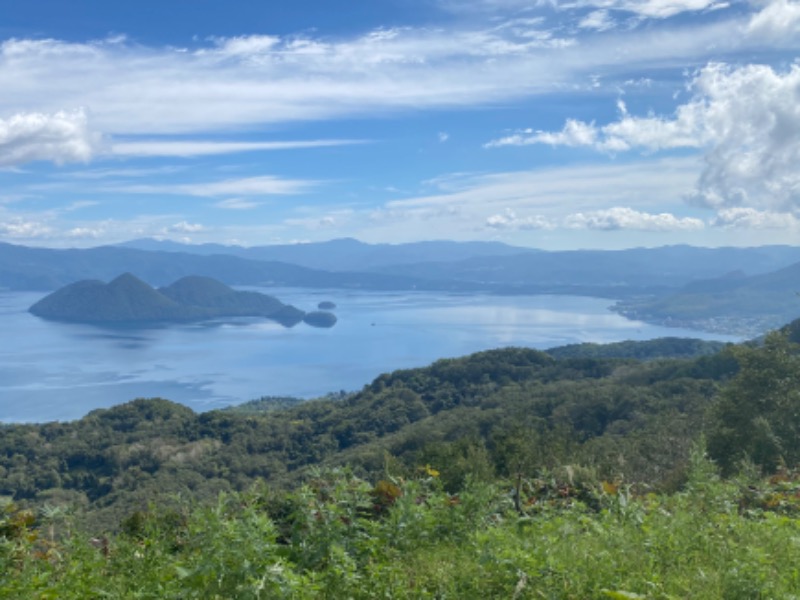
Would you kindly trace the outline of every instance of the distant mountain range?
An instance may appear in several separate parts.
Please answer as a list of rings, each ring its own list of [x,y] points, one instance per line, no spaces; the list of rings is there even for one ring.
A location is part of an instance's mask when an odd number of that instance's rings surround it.
[[[330,271],[369,271],[390,265],[423,263],[430,261],[453,262],[478,257],[505,257],[519,254],[534,255],[542,251],[512,246],[496,242],[473,242],[431,241],[401,244],[366,244],[350,238],[336,239],[325,242],[248,247],[214,244],[187,244],[144,238],[119,244],[118,247],[152,251],[179,252],[203,255],[227,255],[254,260],[283,262],[314,269]]]
[[[307,313],[293,306],[285,304],[271,296],[250,291],[237,291],[211,278],[196,276],[185,277],[168,286],[157,290],[130,273],[124,273],[108,283],[94,280],[84,280],[66,286],[50,294],[30,307],[30,312],[36,316],[55,320],[102,324],[136,324],[156,322],[183,322],[225,317],[263,317],[291,327],[302,321],[317,327],[329,327],[335,324],[336,318],[332,313],[319,311]]]
[[[800,246],[768,246],[748,248],[704,248],[681,246],[605,251],[591,250],[548,252],[493,243],[436,241],[410,244],[365,244],[349,238],[327,242],[247,248],[213,244],[191,245],[152,240],[135,240],[119,246],[60,250],[0,244],[0,289],[49,291],[85,278],[107,281],[122,272],[132,272],[155,287],[191,275],[210,277],[230,286],[328,288],[332,289],[512,294],[565,294],[604,297],[620,301],[617,310],[628,317],[664,324],[750,334],[800,316],[794,292],[800,289]]]
[[[274,261],[332,272],[366,272],[397,277],[404,283],[414,280],[424,280],[427,287],[432,282],[448,281],[468,287],[478,285],[481,289],[503,293],[541,289],[578,293],[587,288],[604,290],[612,297],[620,293],[627,295],[630,290],[678,288],[692,281],[720,277],[733,271],[752,275],[774,271],[800,261],[800,246],[767,246],[747,248],[704,248],[681,245],[652,248],[637,248],[615,251],[582,250],[550,252],[512,246],[496,242],[466,242],[436,241],[405,244],[367,244],[351,239],[341,239],[318,243],[265,246],[247,248],[214,244],[194,245],[148,239],[141,239],[125,243],[121,247],[209,256],[221,254],[262,261]]]
[[[86,249],[58,249],[36,248],[0,243],[0,289],[50,291],[81,279],[109,280],[124,272],[132,272],[154,286],[165,285],[181,277],[196,275],[211,277],[229,285],[239,285],[287,287],[340,288],[382,290],[412,289],[422,282],[417,278],[370,273],[330,272],[281,262],[253,260],[227,255],[203,255],[181,252],[147,251],[108,246]]]

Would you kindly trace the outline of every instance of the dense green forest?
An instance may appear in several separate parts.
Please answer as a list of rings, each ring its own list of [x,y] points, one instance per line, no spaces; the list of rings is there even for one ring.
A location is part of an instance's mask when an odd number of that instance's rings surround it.
[[[574,347],[549,354],[522,348],[494,350],[382,375],[359,392],[305,402],[268,397],[236,409],[198,414],[164,399],[140,399],[69,422],[0,427],[0,494],[8,498],[0,520],[0,597],[291,598],[345,597],[668,598],[788,598],[800,588],[798,561],[800,483],[793,472],[800,459],[800,321],[757,342],[716,348],[696,344],[691,358],[659,358],[658,343]],[[684,355],[691,344],[665,339],[662,356]]]

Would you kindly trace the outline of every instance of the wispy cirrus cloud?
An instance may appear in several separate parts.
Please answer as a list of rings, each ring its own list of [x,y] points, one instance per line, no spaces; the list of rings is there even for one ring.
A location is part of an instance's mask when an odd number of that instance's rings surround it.
[[[560,28],[553,29],[536,16],[494,22],[489,25],[452,28],[418,27],[379,29],[351,37],[334,39],[310,34],[289,36],[255,35],[213,39],[190,47],[145,47],[119,39],[87,43],[61,41],[13,39],[0,43],[0,116],[28,111],[55,114],[67,107],[86,107],[94,130],[112,136],[125,135],[197,134],[265,124],[349,117],[393,111],[481,106],[573,88],[597,73],[617,74],[668,65],[683,66],[688,57],[693,63],[745,48],[759,41],[754,37],[729,35],[731,31],[745,31],[749,16],[732,14],[713,23],[669,25],[651,31],[601,32],[582,40]],[[119,141],[113,145],[119,153],[193,153],[233,150],[236,146],[160,145]],[[659,15],[670,6],[686,9],[710,5],[703,0],[618,4]],[[599,10],[617,9],[616,3],[596,3]],[[594,28],[603,29],[596,15]]]
[[[310,180],[289,179],[268,175],[261,176],[197,183],[186,183],[143,185],[128,185],[111,187],[107,190],[135,194],[168,194],[207,197],[226,196],[231,195],[254,196],[289,195],[302,193],[311,189],[320,183]]]
[[[191,157],[217,155],[259,151],[271,151],[318,148],[359,144],[367,143],[367,140],[325,139],[321,140],[298,140],[249,142],[231,141],[183,140],[159,140],[115,141],[110,147],[110,152],[115,155],[126,157]]]
[[[228,210],[250,210],[256,208],[262,203],[251,200],[240,198],[229,198],[218,202],[213,206]]]
[[[556,11],[573,11],[577,9],[598,9],[619,11],[634,14],[641,17],[661,19],[671,17],[682,13],[716,9],[728,6],[728,2],[715,0],[568,0],[564,1],[548,0],[527,1],[523,0],[440,0],[442,6],[449,10],[457,12],[473,11],[496,12],[514,10],[524,12],[530,11],[537,7],[549,7]]]
[[[723,8],[728,6],[728,2],[713,0],[578,0],[574,2],[565,2],[565,6],[585,6],[622,11],[635,14],[642,17],[661,19],[671,17],[682,13],[703,11],[705,10]]]

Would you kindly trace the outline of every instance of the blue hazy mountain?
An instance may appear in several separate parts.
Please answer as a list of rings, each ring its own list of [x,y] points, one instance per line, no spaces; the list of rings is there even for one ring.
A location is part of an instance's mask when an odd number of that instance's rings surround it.
[[[431,261],[453,262],[478,257],[502,257],[520,254],[533,255],[541,251],[494,242],[427,241],[401,244],[368,244],[349,238],[336,239],[325,242],[244,247],[232,245],[208,244],[185,244],[169,241],[146,238],[129,241],[118,246],[151,251],[184,252],[202,255],[222,254],[255,260],[284,262],[315,269],[334,271],[365,271],[390,265],[417,263]]]
[[[333,272],[299,266],[282,262],[254,260],[225,255],[201,255],[184,252],[147,251],[109,246],[85,249],[58,249],[36,248],[0,243],[0,289],[51,291],[78,280],[89,279],[108,281],[122,272],[132,272],[155,285],[165,285],[181,277],[199,275],[214,278],[228,285],[389,290],[414,289],[422,284],[420,278],[373,273]]]

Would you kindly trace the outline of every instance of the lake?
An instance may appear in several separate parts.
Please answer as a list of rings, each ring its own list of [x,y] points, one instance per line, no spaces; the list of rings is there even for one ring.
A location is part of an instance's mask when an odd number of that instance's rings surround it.
[[[606,342],[674,336],[734,341],[739,338],[645,324],[624,318],[607,310],[613,300],[566,296],[447,295],[439,293],[387,293],[290,289],[259,289],[304,310],[314,310],[319,302],[327,299],[337,304],[338,323],[332,329],[319,329],[300,324],[291,329],[260,319],[241,319],[143,329],[120,330],[45,321],[26,312],[44,293],[0,292],[0,327],[5,342],[0,350],[0,422],[36,422],[77,419],[94,409],[107,407],[140,397],[163,397],[185,404],[197,411],[210,410],[268,395],[286,395],[309,398],[340,390],[359,390],[382,372],[424,366],[439,358],[461,356],[477,351],[508,346],[521,346],[542,349],[578,342]]]

